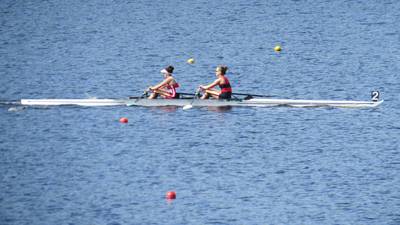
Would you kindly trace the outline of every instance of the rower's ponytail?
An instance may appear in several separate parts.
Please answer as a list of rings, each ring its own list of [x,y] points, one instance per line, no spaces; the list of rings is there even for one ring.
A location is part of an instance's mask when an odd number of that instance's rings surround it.
[[[228,69],[229,68],[225,65],[219,65],[218,68],[220,68],[221,73],[225,75]]]
[[[169,66],[166,68],[164,69],[169,73],[173,73],[174,67],[170,65],[171,66]]]

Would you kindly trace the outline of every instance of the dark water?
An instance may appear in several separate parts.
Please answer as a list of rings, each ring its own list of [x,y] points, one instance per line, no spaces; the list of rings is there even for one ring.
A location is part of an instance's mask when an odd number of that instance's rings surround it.
[[[170,63],[176,67],[176,76],[182,86],[181,91],[192,92],[198,85],[212,81],[214,66],[223,63],[231,67],[228,74],[236,91],[276,95],[282,97],[316,99],[348,99],[367,100],[371,90],[380,90],[385,102],[377,109],[234,108],[226,111],[210,108],[199,109],[114,107],[92,108],[77,107],[19,108],[9,111],[10,106],[0,106],[0,224],[400,224],[400,140],[399,104],[400,34],[400,3],[396,1],[181,1],[3,1],[0,6],[0,99],[7,100],[26,98],[71,98],[104,97],[115,98],[140,94],[144,88],[161,80],[159,70]],[[175,190],[178,198],[170,204],[165,199],[165,192]],[[130,118],[128,124],[119,124],[118,119],[123,116]],[[278,43],[284,50],[276,54],[273,49]],[[185,62],[191,56],[197,61],[193,66]]]

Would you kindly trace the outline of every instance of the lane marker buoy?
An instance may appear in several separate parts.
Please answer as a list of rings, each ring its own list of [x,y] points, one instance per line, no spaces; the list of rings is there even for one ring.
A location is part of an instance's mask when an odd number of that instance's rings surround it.
[[[128,118],[124,117],[123,117],[122,118],[121,117],[119,121],[121,122],[119,123],[128,123]]]
[[[166,194],[166,198],[169,200],[177,199],[176,198],[176,193],[173,191],[168,191]]]

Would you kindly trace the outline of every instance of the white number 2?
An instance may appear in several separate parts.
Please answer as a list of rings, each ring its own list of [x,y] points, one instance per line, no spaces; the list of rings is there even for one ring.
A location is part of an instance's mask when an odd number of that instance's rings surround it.
[[[371,94],[371,100],[374,101],[378,101],[380,96],[380,95],[379,91],[372,91]]]

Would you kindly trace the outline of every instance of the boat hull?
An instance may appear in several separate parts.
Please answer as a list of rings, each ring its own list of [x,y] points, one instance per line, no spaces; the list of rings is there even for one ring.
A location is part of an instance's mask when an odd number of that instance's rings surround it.
[[[189,105],[193,107],[222,107],[226,106],[269,107],[274,107],[278,106],[287,107],[329,107],[352,108],[371,108],[379,106],[384,100],[376,101],[344,101],[322,100],[304,100],[282,99],[276,99],[256,98],[248,100],[216,100],[184,99],[154,99],[138,98],[136,99],[22,99],[20,104],[31,106],[66,106],[70,105],[75,106],[85,106],[89,107],[100,106],[132,106],[155,107],[170,106],[183,107]]]
[[[219,107],[230,106],[265,107],[274,107],[278,106],[295,107],[329,107],[352,108],[371,108],[376,107],[381,104],[383,100],[375,102],[371,101],[343,101],[321,100],[302,100],[280,99],[261,99],[239,100],[201,100],[197,99],[193,100],[189,99],[157,99],[153,100],[145,99],[127,100],[127,106],[145,106],[149,107],[172,106],[176,106],[181,107],[190,105],[194,107]]]

